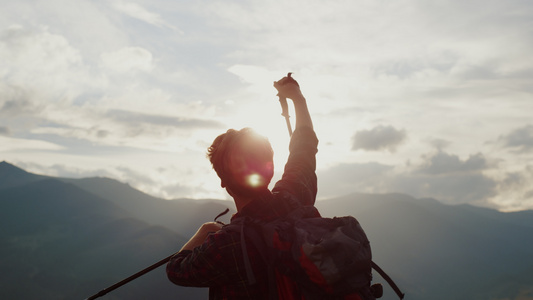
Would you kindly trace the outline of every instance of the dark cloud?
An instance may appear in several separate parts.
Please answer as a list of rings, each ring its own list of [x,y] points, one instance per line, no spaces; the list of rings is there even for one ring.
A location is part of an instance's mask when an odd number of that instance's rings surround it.
[[[501,189],[507,189],[516,188],[524,184],[526,180],[526,179],[523,173],[517,172],[508,172],[505,177],[499,184]]]
[[[96,132],[96,136],[99,138],[103,138],[107,137],[110,133],[110,132],[106,130],[98,129]]]
[[[23,114],[29,114],[38,112],[43,107],[40,107],[30,100],[31,98],[31,93],[25,89],[12,85],[4,85],[0,84],[0,116],[7,117],[14,117]]]
[[[498,184],[496,181],[484,175],[482,171],[488,169],[490,166],[484,155],[480,153],[471,155],[466,159],[462,160],[456,155],[440,151],[432,155],[424,157],[425,161],[417,168],[412,172],[400,175],[391,181],[391,188],[404,192],[417,197],[433,197],[442,201],[453,204],[460,203],[485,203],[488,198],[495,195]]]
[[[513,202],[515,206],[521,206],[522,203],[528,201],[533,198],[533,191],[531,188],[531,183],[533,179],[533,166],[527,164],[522,170],[518,170],[513,172],[506,173],[504,178],[498,182],[498,190],[500,194],[507,195],[512,195],[512,199],[506,199],[509,203]]]
[[[353,138],[352,150],[356,150],[361,149],[371,151],[388,150],[393,153],[399,145],[406,140],[406,134],[405,130],[398,130],[391,126],[386,126],[380,125],[370,130],[364,130],[356,132]]]
[[[503,145],[504,147],[512,149],[519,152],[529,152],[533,150],[533,125],[528,124],[528,125],[514,130],[508,134],[503,136],[500,136],[499,140]]]
[[[106,114],[111,118],[119,122],[125,123],[136,124],[143,123],[156,125],[169,126],[188,129],[189,128],[224,128],[225,126],[221,123],[217,121],[203,119],[189,118],[175,117],[159,115],[140,113],[123,110],[111,110]]]
[[[343,164],[318,172],[319,192],[319,197],[327,197],[357,192],[402,193],[417,197],[431,197],[450,204],[469,203],[484,205],[488,205],[487,199],[495,195],[500,183],[484,175],[482,171],[490,167],[483,154],[470,155],[468,159],[462,160],[456,155],[439,152],[425,157],[423,162],[402,172],[401,168],[377,163]],[[510,177],[509,181],[518,180]]]
[[[463,161],[456,155],[450,154],[440,151],[432,156],[427,158],[427,159],[419,170],[420,173],[429,174],[452,174],[473,172],[482,170],[488,168],[488,164],[483,154],[479,153],[474,155],[470,155],[469,158]]]
[[[2,135],[6,136],[10,135],[10,129],[8,127],[0,126],[0,135]]]
[[[440,151],[448,147],[451,143],[452,142],[442,139],[433,139],[429,141],[429,143],[430,145]]]

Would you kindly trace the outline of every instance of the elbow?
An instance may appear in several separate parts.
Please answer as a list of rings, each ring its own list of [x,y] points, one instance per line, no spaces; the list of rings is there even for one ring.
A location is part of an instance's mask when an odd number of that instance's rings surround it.
[[[177,285],[184,286],[186,286],[185,273],[181,268],[181,259],[172,259],[168,262],[166,266],[166,270],[167,278],[173,283]]]
[[[181,285],[181,283],[179,280],[179,275],[178,277],[179,271],[180,270],[176,270],[172,261],[168,263],[167,262],[166,270],[167,278],[173,283],[177,285]]]
[[[195,278],[194,272],[192,272],[186,268],[183,268],[183,259],[178,258],[173,260],[172,260],[167,264],[166,269],[167,278],[176,285],[188,287],[204,287],[207,286],[200,281],[196,276]]]

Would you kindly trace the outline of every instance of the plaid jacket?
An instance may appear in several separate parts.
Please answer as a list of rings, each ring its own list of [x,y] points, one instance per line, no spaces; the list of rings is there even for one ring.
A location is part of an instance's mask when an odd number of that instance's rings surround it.
[[[192,251],[186,250],[179,252],[167,265],[167,276],[176,285],[196,287],[210,287],[209,299],[219,300],[226,299],[250,299],[259,300],[268,298],[268,274],[267,269],[254,246],[246,244],[249,259],[256,280],[256,284],[250,284],[244,264],[240,232],[226,230],[224,226],[220,231],[210,234],[204,243]],[[232,217],[232,221],[239,218],[244,217],[268,221],[284,215],[299,205],[314,205],[317,191],[317,180],[315,172],[318,140],[313,130],[305,127],[295,130],[289,146],[290,154],[281,180],[277,182],[271,193],[267,189],[239,212]],[[319,216],[318,211],[314,210],[314,216]]]

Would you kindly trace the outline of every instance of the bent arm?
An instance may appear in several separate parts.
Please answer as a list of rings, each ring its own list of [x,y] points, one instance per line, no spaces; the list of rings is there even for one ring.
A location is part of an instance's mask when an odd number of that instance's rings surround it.
[[[190,250],[185,247],[169,261],[166,268],[167,276],[171,282],[178,285],[196,287],[206,287],[221,286],[229,284],[235,284],[235,278],[243,278],[242,256],[239,240],[237,235],[233,234],[225,234],[220,232],[209,234],[202,244]]]
[[[222,225],[220,223],[214,222],[207,222],[202,225],[188,242],[184,245],[180,251],[185,250],[192,250],[197,247],[203,244],[206,239],[207,238],[209,233],[216,232],[221,229]]]

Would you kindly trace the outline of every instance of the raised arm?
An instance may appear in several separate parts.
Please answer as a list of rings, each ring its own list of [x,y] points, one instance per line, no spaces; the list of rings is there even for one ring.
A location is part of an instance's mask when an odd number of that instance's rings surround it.
[[[274,193],[287,193],[291,195],[291,198],[303,205],[313,205],[316,199],[317,187],[317,180],[315,172],[316,166],[316,157],[318,141],[313,129],[313,125],[306,101],[297,82],[289,76],[274,83],[274,87],[278,90],[279,96],[288,98],[292,100],[294,104],[296,120],[295,123],[295,129],[290,142],[289,148],[290,152],[288,160],[285,166],[284,173],[281,180],[277,182],[272,191]]]

